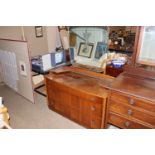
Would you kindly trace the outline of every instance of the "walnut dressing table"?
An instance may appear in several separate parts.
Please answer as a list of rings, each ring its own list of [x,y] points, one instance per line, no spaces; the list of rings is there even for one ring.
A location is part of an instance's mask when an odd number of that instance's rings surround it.
[[[137,128],[155,128],[155,73],[146,72],[142,71],[144,70],[131,68],[125,69],[126,71],[120,74],[117,78],[113,78],[102,74],[97,74],[72,67],[64,67],[57,69],[53,70],[50,74],[45,76],[46,88],[47,92],[48,106],[51,110],[55,111],[68,118],[88,128],[106,128],[109,126],[106,124],[112,124],[120,128],[126,128],[130,129]]]

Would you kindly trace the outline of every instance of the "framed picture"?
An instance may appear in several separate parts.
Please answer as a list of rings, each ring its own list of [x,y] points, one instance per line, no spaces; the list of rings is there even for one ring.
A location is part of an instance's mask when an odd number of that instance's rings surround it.
[[[102,42],[97,42],[96,50],[95,53],[95,57],[96,59],[100,59],[103,55],[107,53],[108,49],[107,44],[106,44]]]
[[[94,44],[90,43],[88,44],[84,43],[80,43],[79,50],[78,51],[78,55],[81,56],[85,57],[90,58],[91,56]]]
[[[58,30],[61,31],[62,30],[66,30],[67,31],[68,30],[67,26],[58,26]]]
[[[41,26],[35,26],[35,31],[36,37],[43,37],[43,27]]]

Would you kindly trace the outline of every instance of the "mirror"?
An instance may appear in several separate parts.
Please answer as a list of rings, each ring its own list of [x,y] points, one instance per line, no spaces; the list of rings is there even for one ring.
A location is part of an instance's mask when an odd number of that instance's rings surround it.
[[[109,51],[111,52],[115,51],[117,53],[127,54],[128,56],[132,56],[134,49],[135,37],[136,31],[136,27],[134,26],[109,26]]]
[[[86,65],[97,67],[103,67],[103,60],[107,58],[108,46],[108,27],[96,26],[73,26],[69,28],[70,36],[70,48],[74,49],[75,56],[75,60],[77,64],[81,64]]]
[[[132,55],[133,55],[135,41],[136,27],[134,26],[71,26],[69,29],[70,38],[69,36],[70,47],[73,51],[74,49],[75,57],[75,61],[76,63],[95,67],[104,68],[106,67],[106,65],[111,63],[112,59],[115,59],[120,57],[124,57],[130,65]]]

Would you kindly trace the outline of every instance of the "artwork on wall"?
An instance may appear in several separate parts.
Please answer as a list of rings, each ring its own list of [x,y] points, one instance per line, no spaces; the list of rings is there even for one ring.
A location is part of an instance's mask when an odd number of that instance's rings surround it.
[[[90,58],[91,56],[94,45],[93,43],[88,43],[90,44],[83,43],[81,42],[79,47],[78,54],[80,56],[81,56],[85,57]]]
[[[58,26],[58,29],[59,31],[64,30],[68,31],[68,30],[67,26]]]
[[[97,42],[96,50],[95,53],[95,57],[96,59],[100,59],[104,54],[106,54],[108,49],[107,44],[106,44],[102,42]]]
[[[35,31],[36,37],[43,37],[43,27],[41,26],[35,26]]]

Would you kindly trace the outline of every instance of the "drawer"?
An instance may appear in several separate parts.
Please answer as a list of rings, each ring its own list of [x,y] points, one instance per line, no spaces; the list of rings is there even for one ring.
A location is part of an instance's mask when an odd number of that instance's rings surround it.
[[[102,104],[104,103],[98,103],[92,102],[88,100],[80,99],[80,109],[82,113],[82,115],[85,115],[83,116],[88,115],[90,115],[88,116],[94,115],[98,117],[102,117]]]
[[[134,120],[134,118],[145,122],[150,124],[150,125],[154,126],[155,129],[155,114],[152,112],[148,112],[150,111],[143,110],[139,108],[136,108],[132,106],[124,104],[118,103],[113,101],[109,101],[109,111],[110,111],[121,114],[126,115],[126,117],[133,118]]]
[[[149,126],[148,128],[146,124],[146,126],[142,124],[132,121],[119,115],[115,113],[110,112],[108,115],[108,122],[121,128],[132,129],[145,129],[149,128]]]
[[[91,114],[97,116],[98,117],[102,117],[102,107],[103,103],[96,103],[92,102],[90,105]]]
[[[92,116],[91,120],[90,125],[92,129],[100,129],[101,127],[101,122],[102,122],[101,118],[96,117]]]
[[[144,100],[134,97],[128,96],[124,94],[116,92],[112,92],[110,98],[112,100],[120,103],[124,103],[130,105],[140,108],[150,111],[155,112],[155,104],[152,102],[151,102]]]

